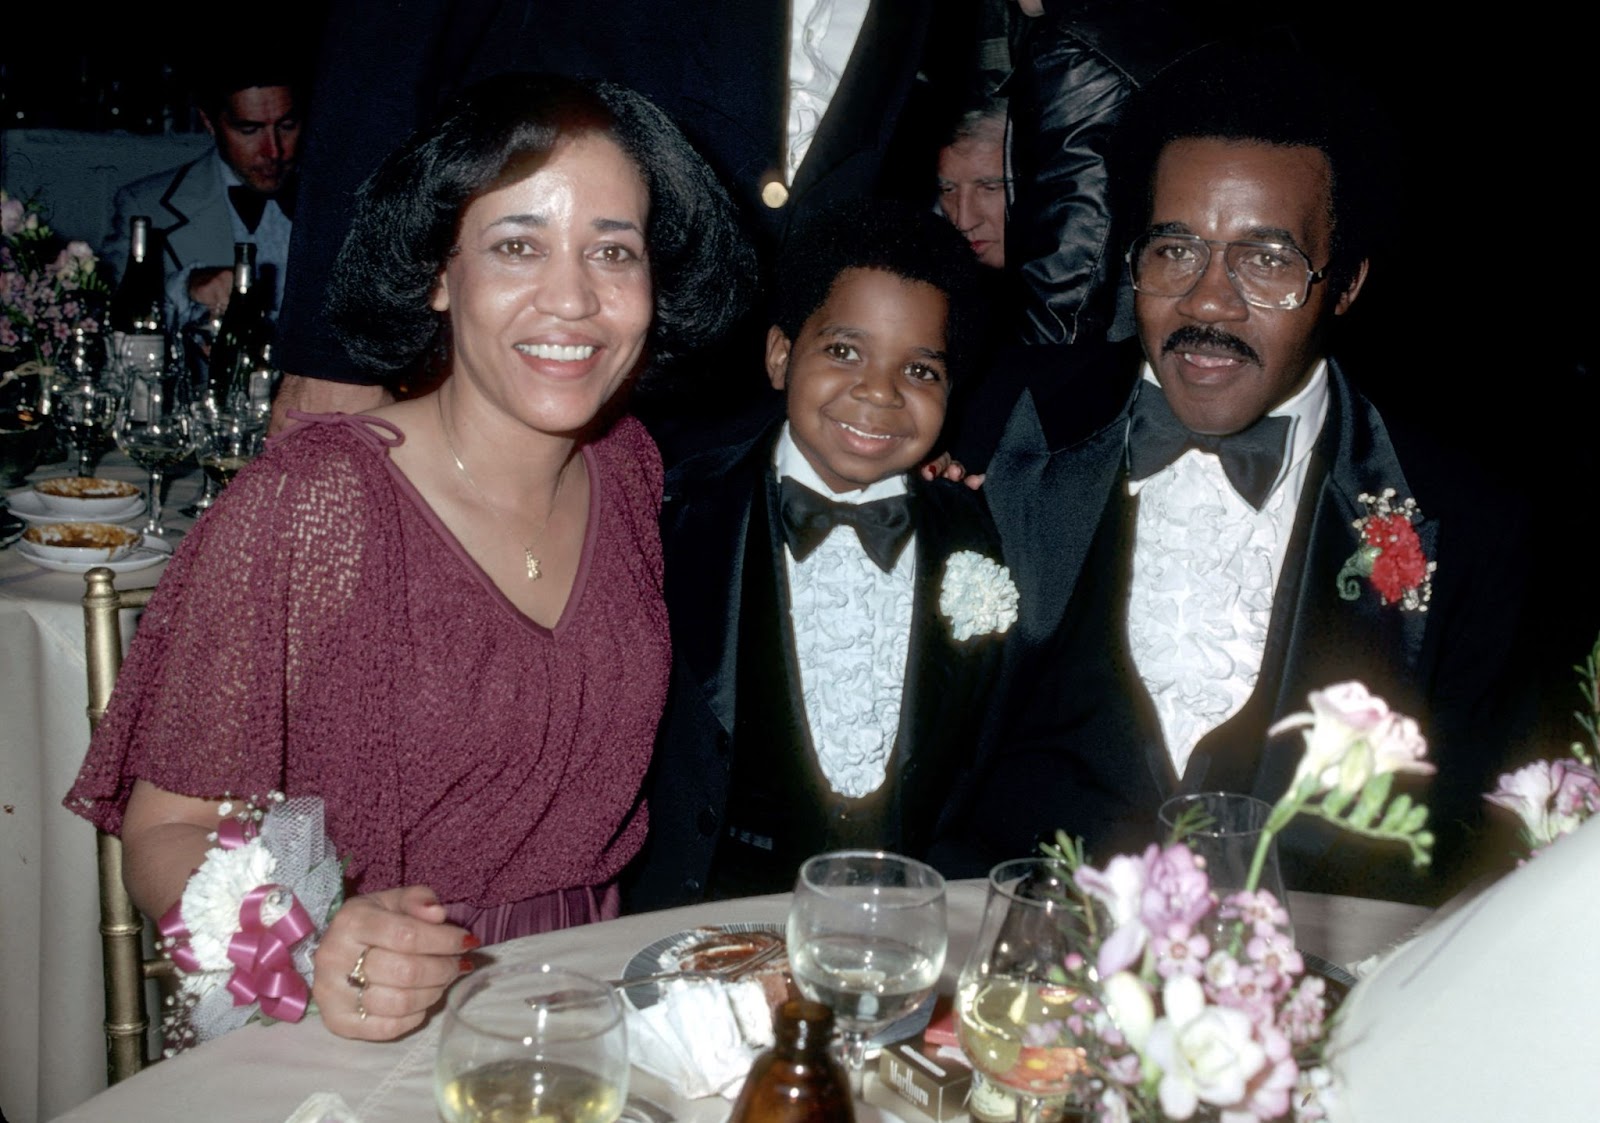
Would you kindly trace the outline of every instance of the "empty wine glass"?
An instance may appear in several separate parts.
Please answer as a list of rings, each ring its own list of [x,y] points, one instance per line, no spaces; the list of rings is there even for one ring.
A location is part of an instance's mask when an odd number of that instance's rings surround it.
[[[142,532],[148,535],[162,536],[162,488],[165,470],[185,458],[194,448],[194,439],[180,379],[159,377],[152,379],[133,378],[117,414],[114,433],[117,445],[134,461],[149,472],[149,516]]]
[[[839,1030],[842,1055],[859,1096],[867,1038],[911,1011],[928,997],[940,976],[948,946],[943,876],[924,863],[881,851],[843,851],[813,856],[801,866],[787,923],[787,945],[793,979],[805,997],[831,1007]]]
[[[58,429],[65,434],[77,453],[77,476],[92,477],[95,464],[110,446],[110,437],[120,400],[115,391],[90,378],[76,378],[58,387],[53,394],[52,411]]]
[[[561,1120],[570,1123],[614,1123],[628,1098],[629,1064],[623,1011],[617,990],[587,976],[548,965],[507,964],[474,972],[460,980],[448,995],[435,1064],[435,1102],[446,1123],[531,1123],[535,1120]]]
[[[1069,903],[1077,896],[1063,869],[1046,858],[1029,858],[1002,863],[991,872],[984,916],[976,945],[959,978],[957,997],[958,1036],[969,1061],[984,1076],[1015,1094],[1021,1110],[1020,1123],[1038,1123],[1046,1102],[1081,1101],[1087,1095],[1090,1076],[1087,1053],[1071,1026],[1087,1018],[1089,999],[1069,981],[1065,970],[1069,957],[1081,953],[1085,945],[1081,916]]]

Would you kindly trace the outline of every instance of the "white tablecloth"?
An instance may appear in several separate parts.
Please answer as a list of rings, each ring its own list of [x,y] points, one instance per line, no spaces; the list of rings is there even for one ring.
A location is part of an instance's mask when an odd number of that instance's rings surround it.
[[[0,551],[0,1110],[11,1123],[27,1123],[59,1113],[106,1087],[94,832],[60,803],[79,769],[88,738],[82,609],[83,577],[41,570],[12,549]],[[188,526],[178,510],[195,498],[199,471],[175,482],[169,493],[167,526]],[[114,454],[104,460],[99,474],[141,483],[147,478],[123,457]],[[119,588],[153,586],[164,566],[119,576]],[[68,464],[42,468],[33,478],[69,474]],[[133,621],[124,619],[125,639]]]
[[[432,1091],[432,1068],[437,1036],[437,1019],[404,1041],[379,1045],[333,1037],[314,1017],[298,1024],[253,1025],[151,1068],[62,1117],[73,1123],[125,1123],[129,1120],[160,1119],[174,1123],[208,1123],[219,1118],[281,1123],[313,1092],[337,1092],[365,1123],[437,1123]],[[784,920],[789,897],[780,895],[652,913],[516,941],[484,950],[502,961],[553,962],[602,977],[616,977],[634,953],[662,937],[703,924]],[[1290,904],[1300,945],[1335,962],[1349,963],[1398,942],[1429,914],[1426,909],[1393,903],[1291,893]],[[951,991],[977,930],[983,902],[983,884],[967,881],[952,886],[949,897],[950,951],[940,989]],[[659,1082],[635,1072],[632,1091],[668,1109],[686,1123],[725,1119],[729,1104],[717,1098],[689,1103],[675,1098]],[[908,1120],[916,1116],[908,1105],[893,1108]]]

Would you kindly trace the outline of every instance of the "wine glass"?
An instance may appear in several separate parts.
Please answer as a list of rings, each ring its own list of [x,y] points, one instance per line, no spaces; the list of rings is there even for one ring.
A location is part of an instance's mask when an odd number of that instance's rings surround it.
[[[266,416],[254,413],[214,413],[204,410],[196,410],[193,419],[196,436],[197,458],[208,479],[219,491],[230,483],[234,475],[260,452],[265,433]]]
[[[110,445],[110,437],[119,404],[119,396],[111,389],[102,385],[93,378],[76,378],[57,389],[53,396],[53,414],[58,428],[65,433],[78,454],[77,475],[82,478],[92,476],[95,465]]]
[[[804,996],[832,1008],[840,1036],[842,1055],[859,1096],[867,1038],[913,1010],[932,992],[943,966],[947,947],[945,887],[941,874],[924,864],[898,855],[877,851],[840,851],[811,857],[801,867],[787,923],[787,946],[792,977]]]
[[[1213,891],[1221,900],[1244,890],[1273,806],[1250,795],[1226,792],[1203,792],[1172,797],[1163,804],[1158,813],[1163,832],[1169,835],[1183,817],[1197,818],[1200,827],[1188,831],[1184,841],[1203,863]],[[1271,892],[1282,910],[1282,919],[1274,925],[1292,941],[1293,932],[1275,838],[1269,842],[1257,874],[1256,890]],[[1232,925],[1215,909],[1200,929],[1216,947]]]
[[[475,972],[459,981],[448,995],[435,1064],[435,1100],[445,1123],[530,1123],[539,1118],[575,1123],[614,1123],[628,1098],[629,1062],[623,1011],[618,991],[590,977],[549,965],[505,964]]]
[[[141,533],[158,536],[166,534],[162,523],[162,487],[165,470],[185,458],[194,448],[194,439],[180,378],[133,378],[116,416],[114,434],[117,445],[134,461],[149,472],[149,518]]]
[[[1088,1017],[1088,996],[1070,982],[1066,970],[1067,960],[1087,948],[1081,916],[1070,904],[1077,896],[1064,870],[1047,858],[1028,858],[1001,863],[991,871],[983,922],[973,951],[959,979],[956,1004],[959,1040],[971,1064],[984,1076],[1015,1094],[1021,1107],[1020,1123],[1038,1123],[1046,1101],[1083,1102],[1089,1091],[1088,1054],[1069,1024]]]

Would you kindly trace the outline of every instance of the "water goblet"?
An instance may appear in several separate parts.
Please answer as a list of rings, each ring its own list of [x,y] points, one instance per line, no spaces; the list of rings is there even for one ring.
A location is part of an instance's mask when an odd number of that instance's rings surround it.
[[[1046,858],[1030,858],[1001,863],[991,871],[986,905],[978,940],[959,978],[956,1005],[958,1034],[963,1050],[977,1071],[1017,1096],[1020,1123],[1038,1123],[1047,1102],[1083,1103],[1091,1089],[1087,1049],[1071,1027],[1081,1015],[1086,1022],[1091,999],[1070,981],[1065,969],[1069,957],[1086,951],[1082,916],[1073,906],[1076,894],[1064,869]]]
[[[194,438],[180,383],[177,379],[142,379],[134,378],[116,416],[114,435],[119,448],[149,473],[148,519],[141,533],[164,537],[165,529],[162,525],[162,488],[166,469],[180,462],[194,450]]]
[[[786,939],[792,977],[804,996],[833,1009],[843,1057],[859,1097],[867,1038],[910,1012],[928,997],[940,976],[947,949],[945,886],[941,874],[919,861],[880,851],[842,851],[813,856],[801,866],[787,922]]]
[[[630,1064],[620,995],[612,987],[583,975],[549,965],[503,964],[464,976],[450,991],[443,1017],[435,1067],[435,1101],[445,1123],[532,1123],[536,1119],[580,1123],[614,1123],[627,1100]]]
[[[91,378],[77,378],[59,387],[53,395],[52,411],[58,429],[65,434],[77,453],[77,476],[90,477],[99,458],[110,446],[110,436],[116,417],[120,399],[114,391]]]

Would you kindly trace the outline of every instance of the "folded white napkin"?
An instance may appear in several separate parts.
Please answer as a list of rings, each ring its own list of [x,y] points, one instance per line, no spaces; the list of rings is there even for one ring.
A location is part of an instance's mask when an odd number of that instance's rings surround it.
[[[691,1099],[714,1095],[735,1096],[756,1056],[773,1043],[771,1014],[762,985],[750,979],[728,983],[711,980],[675,980],[664,984],[659,1002],[640,1011],[630,1010],[626,1013],[632,1064],[668,1082],[680,1096]]]

